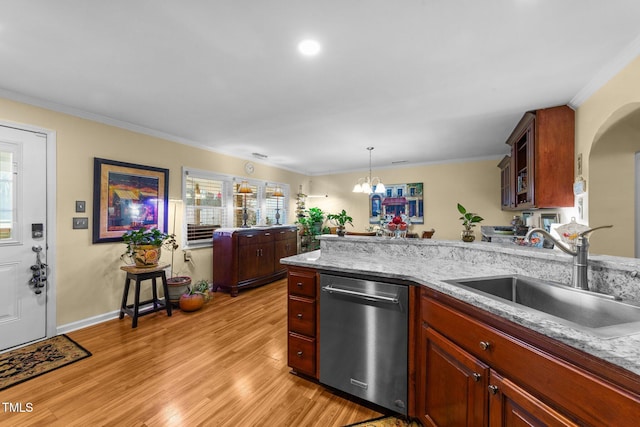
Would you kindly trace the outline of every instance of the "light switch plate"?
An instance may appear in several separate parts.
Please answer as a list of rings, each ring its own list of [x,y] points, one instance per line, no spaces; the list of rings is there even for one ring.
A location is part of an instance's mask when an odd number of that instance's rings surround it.
[[[79,213],[87,211],[86,210],[86,202],[84,201],[76,201],[75,204],[75,211]]]
[[[88,217],[74,217],[73,220],[73,229],[88,229]]]

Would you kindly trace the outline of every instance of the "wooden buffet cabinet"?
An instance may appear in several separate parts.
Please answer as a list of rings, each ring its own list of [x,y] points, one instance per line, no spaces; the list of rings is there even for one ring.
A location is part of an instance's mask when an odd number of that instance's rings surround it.
[[[286,267],[280,263],[280,259],[297,254],[297,239],[298,231],[297,227],[286,226],[276,227],[267,228],[227,229],[216,230],[213,235],[213,290],[221,289],[229,292],[233,296],[237,296],[240,289],[263,285],[284,277],[286,273]]]
[[[409,416],[417,419],[425,426],[513,426],[530,425],[565,426],[635,426],[640,418],[640,382],[637,375],[495,315],[427,287],[416,286],[419,296],[411,309],[409,335]],[[319,278],[315,269],[289,266],[288,281],[288,363],[294,373],[301,373],[317,381],[319,370],[317,355],[320,344],[318,312]]]
[[[574,112],[568,105],[526,112],[506,142],[510,147],[511,153],[498,164],[501,171],[501,205],[504,210],[519,210],[535,208],[547,208],[570,207],[574,205],[573,185],[574,177],[575,125]]]

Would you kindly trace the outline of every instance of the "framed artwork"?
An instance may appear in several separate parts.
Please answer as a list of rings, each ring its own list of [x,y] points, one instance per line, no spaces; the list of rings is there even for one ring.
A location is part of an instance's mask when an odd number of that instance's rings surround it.
[[[389,220],[398,215],[403,215],[407,216],[412,224],[424,224],[423,183],[404,183],[402,184],[395,184],[385,185],[386,190],[386,194],[372,193],[369,197],[369,224],[378,224],[383,220]]]
[[[167,232],[168,186],[169,170],[155,167],[134,164],[98,158],[94,158],[94,180],[93,243],[98,243],[122,241],[122,235],[127,231],[142,228],[157,228],[163,232]]]
[[[544,213],[540,215],[540,222],[541,222],[540,226],[547,231],[550,232],[550,228],[551,224],[560,222],[559,215],[560,214],[554,213]]]

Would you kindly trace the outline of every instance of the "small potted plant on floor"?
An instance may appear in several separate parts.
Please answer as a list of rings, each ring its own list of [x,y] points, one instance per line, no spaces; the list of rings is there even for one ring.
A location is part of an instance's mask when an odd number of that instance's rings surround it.
[[[354,220],[349,216],[344,209],[340,213],[336,214],[328,214],[326,218],[334,222],[338,226],[337,233],[340,237],[345,235],[345,225],[348,224],[353,226],[352,221]]]
[[[126,249],[120,258],[124,261],[130,263],[142,268],[148,268],[157,266],[160,258],[162,247],[172,250],[177,244],[175,239],[175,235],[165,233],[156,228],[148,229],[142,226],[142,228],[125,232],[122,237],[126,245]]]
[[[464,229],[461,233],[461,237],[463,241],[468,242],[472,242],[476,239],[473,231],[473,227],[479,222],[483,221],[483,218],[474,213],[468,211],[458,202],[457,207],[459,212],[462,216],[459,218],[462,222]]]
[[[180,296],[179,302],[179,306],[182,311],[189,312],[196,311],[202,308],[205,302],[205,296],[210,298],[209,291],[209,287],[208,282],[204,280],[200,280],[194,285],[189,287],[187,291]]]

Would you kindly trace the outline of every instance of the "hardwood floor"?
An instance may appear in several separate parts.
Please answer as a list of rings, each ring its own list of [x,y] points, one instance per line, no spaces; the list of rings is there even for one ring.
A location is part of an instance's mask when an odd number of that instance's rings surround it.
[[[286,281],[281,280],[262,287],[242,292],[235,299],[224,293],[216,293],[213,300],[201,311],[186,314],[176,309],[170,319],[162,312],[140,317],[137,329],[131,329],[131,320],[128,316],[70,333],[70,337],[93,353],[91,357],[0,392],[0,402],[31,403],[32,412],[12,413],[0,409],[0,426],[197,426],[341,426],[383,415],[331,393],[324,387],[291,374],[287,366]]]

